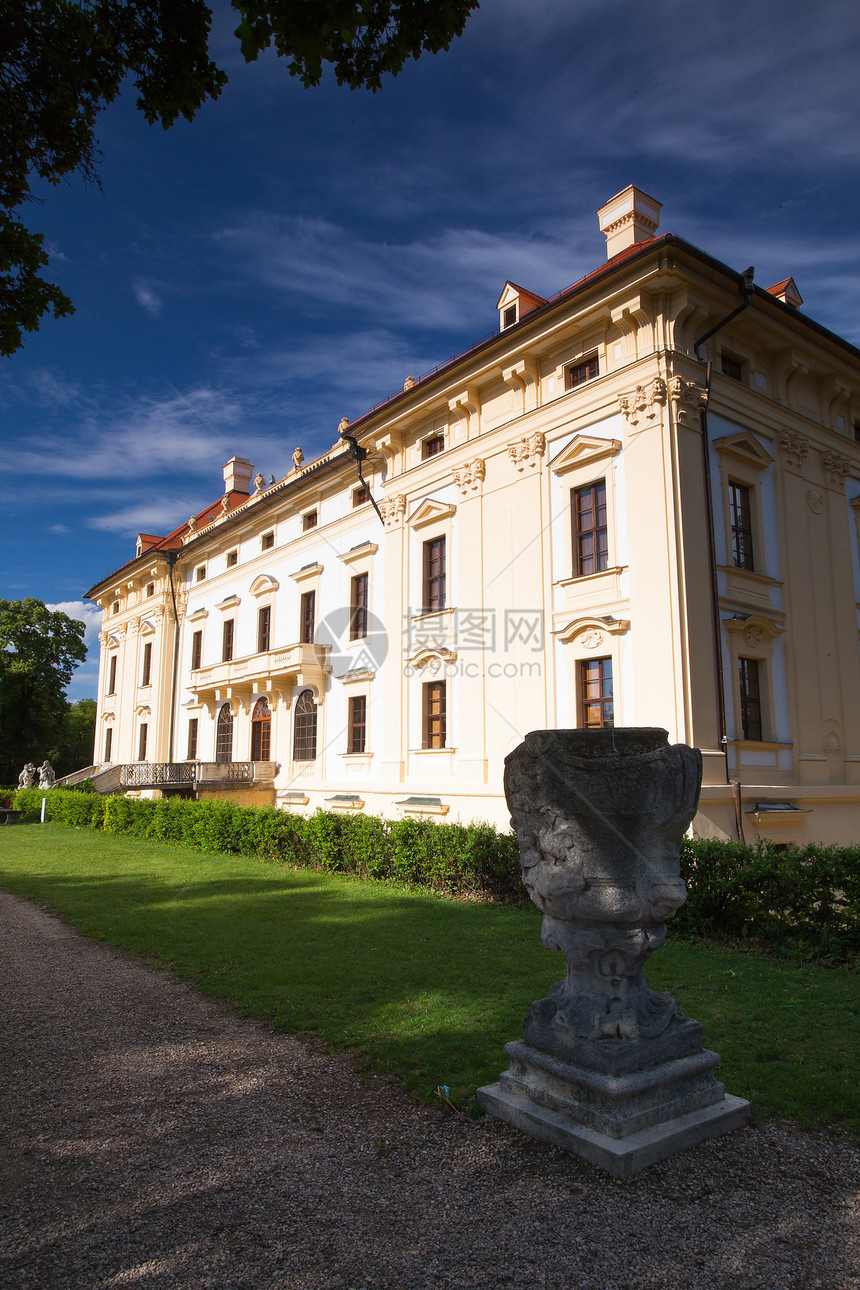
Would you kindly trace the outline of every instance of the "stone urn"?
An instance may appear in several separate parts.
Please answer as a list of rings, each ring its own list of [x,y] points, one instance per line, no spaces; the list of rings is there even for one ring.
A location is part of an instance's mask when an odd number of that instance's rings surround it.
[[[666,730],[652,728],[534,731],[506,758],[505,791],[519,843],[524,885],[543,915],[542,938],[547,947],[564,953],[567,976],[532,1006],[524,1024],[524,1039],[505,1046],[512,1065],[497,1084],[478,1091],[478,1100],[487,1110],[536,1135],[590,1158],[620,1176],[746,1121],[749,1104],[727,1096],[713,1074],[720,1058],[701,1047],[701,1026],[678,1013],[672,996],[649,990],[643,969],[646,959],[665,942],[666,922],[686,900],[679,859],[681,840],[696,811],[701,781],[701,753],[685,745],[669,745]]]

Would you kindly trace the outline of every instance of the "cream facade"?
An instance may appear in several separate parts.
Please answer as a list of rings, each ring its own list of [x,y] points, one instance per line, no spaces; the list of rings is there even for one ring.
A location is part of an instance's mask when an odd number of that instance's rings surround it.
[[[660,205],[631,187],[599,213],[612,259],[548,302],[511,282],[499,296],[499,334],[344,427],[366,456],[362,469],[382,518],[361,490],[349,441],[340,437],[329,451],[270,485],[239,458],[225,466],[225,496],[167,538],[140,535],[135,558],[88,593],[104,610],[96,762],[102,787],[223,794],[305,812],[319,808],[509,824],[502,791],[503,759],[532,728],[606,724],[660,726],[703,751],[705,772],[696,832],[755,840],[855,842],[860,834],[860,352],[805,317],[792,279],[766,291],[674,235],[657,235]]]

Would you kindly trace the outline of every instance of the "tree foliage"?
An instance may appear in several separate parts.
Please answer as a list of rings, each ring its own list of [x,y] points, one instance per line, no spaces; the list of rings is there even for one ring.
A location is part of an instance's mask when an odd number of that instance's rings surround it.
[[[61,612],[51,610],[40,600],[31,597],[24,600],[0,600],[0,782],[15,782],[25,761],[40,762],[54,751],[64,731],[67,709],[65,690],[77,665],[85,659],[84,625]]]
[[[33,199],[31,186],[36,178],[54,184],[73,172],[97,183],[98,148],[94,132],[98,114],[115,99],[128,77],[137,91],[137,105],[150,123],[170,127],[180,116],[191,120],[207,99],[218,97],[228,77],[208,56],[211,8],[201,0],[2,0],[0,34],[0,354],[11,355],[50,309],[55,317],[74,311],[68,296],[39,275],[48,262],[42,236],[31,232],[15,216],[21,204]],[[256,0],[250,3],[233,2],[240,19],[236,34],[247,62],[272,46],[306,87],[319,85],[327,63],[340,84],[377,90],[385,73],[396,75],[408,59],[449,48],[478,0]]]
[[[49,755],[49,759],[58,778],[92,765],[93,761],[97,704],[94,698],[84,698],[67,703],[59,736]]]

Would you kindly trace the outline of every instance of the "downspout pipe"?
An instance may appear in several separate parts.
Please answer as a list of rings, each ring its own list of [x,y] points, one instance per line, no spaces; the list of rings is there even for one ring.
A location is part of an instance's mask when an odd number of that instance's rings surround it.
[[[710,447],[707,417],[711,392],[712,364],[709,360],[706,367],[705,400],[701,412],[703,464],[706,500],[706,519],[708,536],[711,596],[715,653],[715,674],[718,704],[718,717],[720,740],[725,759],[726,782],[731,783],[728,766],[725,685],[722,651],[721,622],[719,608],[719,590],[716,559],[714,514],[711,481]],[[701,347],[713,336],[738,316],[749,306],[753,294],[754,270],[752,266],[741,275],[740,286],[743,296],[742,302],[694,343],[694,354],[698,362],[706,362],[700,353]]]
[[[175,714],[178,671],[179,645],[179,625],[174,580],[174,569],[180,554],[177,550],[169,550],[164,552],[167,561],[174,620],[174,634],[169,722],[168,755],[168,761],[173,764],[174,758]]]

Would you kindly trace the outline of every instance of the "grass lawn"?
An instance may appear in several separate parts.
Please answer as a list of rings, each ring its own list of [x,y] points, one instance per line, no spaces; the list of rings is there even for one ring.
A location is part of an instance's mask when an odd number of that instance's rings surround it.
[[[0,885],[52,909],[93,937],[161,961],[205,991],[282,1030],[312,1032],[333,1048],[345,1049],[430,1099],[440,1083],[451,1087],[454,1103],[468,1110],[475,1087],[495,1081],[507,1064],[502,1044],[519,1036],[527,1007],[564,973],[563,959],[540,944],[538,912],[459,902],[379,883],[292,870],[234,856],[208,854],[53,824],[5,827],[0,834]],[[722,1054],[721,1078],[729,1092],[751,1099],[755,1114],[793,1117],[805,1126],[830,1124],[860,1137],[856,1063],[860,1045],[860,976],[845,970],[790,965],[750,952],[673,940],[649,962],[649,984],[673,992],[681,1011],[703,1023],[705,1045]]]

